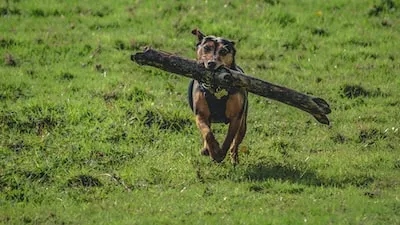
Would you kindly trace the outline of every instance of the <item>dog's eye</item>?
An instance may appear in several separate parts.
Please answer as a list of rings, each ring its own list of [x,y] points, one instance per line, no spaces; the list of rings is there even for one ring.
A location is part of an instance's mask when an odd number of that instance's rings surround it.
[[[204,45],[204,50],[205,52],[209,52],[212,51],[212,47],[208,45],[206,45],[205,47]]]
[[[230,51],[226,48],[223,48],[219,50],[219,54],[223,56],[227,55],[229,52]]]

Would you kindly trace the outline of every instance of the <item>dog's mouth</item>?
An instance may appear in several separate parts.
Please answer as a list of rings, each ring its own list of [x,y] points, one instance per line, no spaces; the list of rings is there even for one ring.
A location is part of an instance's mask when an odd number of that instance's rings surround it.
[[[204,63],[205,68],[208,69],[208,70],[213,72],[218,70],[220,68],[224,66],[223,64],[220,64],[216,62],[208,62]]]

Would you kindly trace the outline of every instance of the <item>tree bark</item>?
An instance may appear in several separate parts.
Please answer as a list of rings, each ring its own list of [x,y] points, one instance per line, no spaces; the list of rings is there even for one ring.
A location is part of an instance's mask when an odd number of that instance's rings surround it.
[[[330,106],[324,99],[307,95],[285,87],[270,83],[254,77],[223,67],[218,68],[217,70],[212,72],[206,69],[203,65],[198,63],[194,60],[184,58],[168,53],[147,48],[144,52],[137,53],[131,56],[131,60],[136,62],[141,65],[146,65],[156,67],[160,69],[180,75],[197,80],[203,83],[210,84],[210,82],[223,88],[236,87],[246,89],[248,92],[268,98],[282,102],[300,109],[311,114],[321,123],[329,125],[329,120],[326,115],[331,112]]]

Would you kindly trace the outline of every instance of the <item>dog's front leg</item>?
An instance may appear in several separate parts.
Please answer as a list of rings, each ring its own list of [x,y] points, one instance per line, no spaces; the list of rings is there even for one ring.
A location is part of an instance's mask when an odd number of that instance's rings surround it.
[[[228,150],[231,146],[234,139],[237,135],[242,122],[243,109],[244,99],[243,95],[240,92],[233,95],[229,96],[226,107],[226,111],[225,113],[230,122],[229,125],[228,132],[222,146],[222,153],[225,157]]]
[[[226,156],[227,152],[230,148],[236,135],[237,135],[240,125],[241,121],[239,117],[233,117],[235,118],[230,118],[230,122],[228,130],[228,132],[222,146],[221,153],[224,157]]]
[[[206,155],[210,155],[211,158],[217,162],[221,162],[225,157],[220,157],[221,150],[219,144],[215,138],[211,130],[211,125],[210,118],[211,114],[206,100],[205,95],[198,87],[197,83],[193,83],[195,84],[193,96],[194,111],[196,116],[196,124],[199,129],[201,133],[204,144],[204,148],[201,150],[201,154]]]
[[[224,154],[222,158],[221,151],[219,145],[212,132],[210,126],[210,122],[209,124],[208,119],[201,115],[196,115],[196,124],[201,132],[204,143],[205,149],[202,150],[202,154],[207,155],[207,153],[209,154],[211,158],[217,162],[221,162],[224,158],[225,156]]]
[[[231,162],[235,165],[239,163],[238,150],[238,148],[242,141],[245,135],[246,131],[246,113],[242,115],[240,126],[239,130],[234,139],[232,144],[231,145],[230,149],[231,157]]]

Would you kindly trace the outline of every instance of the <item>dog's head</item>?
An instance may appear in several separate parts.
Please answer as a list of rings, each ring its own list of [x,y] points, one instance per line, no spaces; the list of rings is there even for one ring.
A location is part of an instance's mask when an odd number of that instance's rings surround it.
[[[234,42],[220,37],[212,36],[206,36],[199,30],[195,28],[192,32],[193,35],[197,36],[198,40],[197,47],[197,61],[204,64],[205,67],[210,70],[214,70],[220,67],[220,66],[224,66],[230,68],[235,68],[235,57],[236,51],[234,46],[235,44]]]

